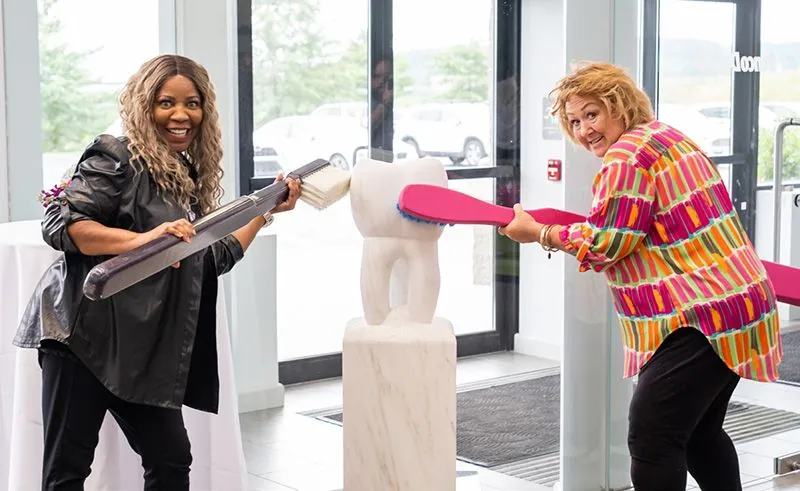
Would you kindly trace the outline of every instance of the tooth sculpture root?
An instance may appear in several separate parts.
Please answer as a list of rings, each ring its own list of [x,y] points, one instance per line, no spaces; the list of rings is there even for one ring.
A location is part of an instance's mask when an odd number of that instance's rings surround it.
[[[398,196],[405,185],[413,183],[424,183],[447,187],[447,172],[438,160],[429,158],[398,163],[389,163],[364,159],[352,171],[350,195],[352,212],[356,226],[364,238],[361,277],[362,301],[366,322],[374,326],[399,317],[404,321],[419,323],[430,323],[434,316],[440,288],[440,277],[438,257],[438,241],[442,233],[442,226],[417,222],[402,217],[396,207]]]

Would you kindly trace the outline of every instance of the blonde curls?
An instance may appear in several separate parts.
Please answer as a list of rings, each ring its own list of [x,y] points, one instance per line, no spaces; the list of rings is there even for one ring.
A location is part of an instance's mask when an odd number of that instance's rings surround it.
[[[160,191],[169,194],[180,206],[187,208],[197,202],[204,214],[218,207],[223,192],[220,184],[223,174],[221,163],[223,154],[222,139],[214,87],[205,68],[188,58],[172,54],[165,54],[146,61],[129,80],[121,92],[119,99],[123,133],[128,137],[133,161],[146,166]],[[181,75],[192,81],[201,98],[203,117],[197,133],[187,150],[188,158],[197,171],[197,185],[193,182],[180,157],[157,132],[153,111],[157,94],[165,82],[174,75]]]
[[[567,101],[574,96],[598,100],[604,105],[612,119],[623,119],[626,130],[654,120],[654,115],[651,102],[646,93],[636,86],[635,81],[621,68],[612,64],[595,62],[585,62],[577,65],[573,73],[561,79],[550,95],[555,98],[551,114],[557,117],[564,133],[574,142],[576,141],[566,110]]]

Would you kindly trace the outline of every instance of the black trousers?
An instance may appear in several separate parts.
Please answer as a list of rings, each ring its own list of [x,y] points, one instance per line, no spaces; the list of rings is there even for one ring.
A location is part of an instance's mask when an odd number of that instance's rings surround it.
[[[742,487],[737,454],[734,445],[722,427],[728,404],[739,379],[713,350],[703,334],[694,328],[682,328],[669,335],[640,372],[637,387],[630,406],[628,443],[631,460],[631,476],[635,491],[682,491],[686,490],[687,470],[703,490],[741,491]]]
[[[90,473],[100,429],[107,410],[114,416],[134,451],[141,456],[146,491],[189,491],[189,473],[192,460],[190,446],[181,411],[126,402],[111,394],[81,362],[70,353],[57,350],[40,350],[39,361],[43,374],[42,408],[43,412],[44,442],[42,491],[72,491],[84,489],[84,482]]]

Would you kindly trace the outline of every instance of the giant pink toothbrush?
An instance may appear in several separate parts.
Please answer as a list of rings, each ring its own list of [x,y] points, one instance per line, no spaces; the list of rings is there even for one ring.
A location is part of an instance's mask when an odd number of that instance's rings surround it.
[[[442,225],[469,224],[481,224],[501,227],[511,222],[514,217],[514,209],[490,203],[452,189],[426,184],[412,184],[404,187],[398,198],[398,210],[404,215],[412,219]],[[793,267],[762,260],[768,275],[773,284],[778,302],[800,307],[800,268]],[[565,226],[585,220],[585,216],[552,208],[542,208],[527,211],[540,223],[561,225]]]

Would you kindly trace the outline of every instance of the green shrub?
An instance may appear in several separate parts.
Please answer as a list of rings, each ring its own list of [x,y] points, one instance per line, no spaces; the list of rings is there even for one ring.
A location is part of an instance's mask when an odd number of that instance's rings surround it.
[[[783,181],[794,180],[800,180],[800,127],[789,126],[784,130],[782,175]],[[765,182],[769,182],[773,180],[774,161],[774,130],[761,129],[759,134],[758,179],[759,183]]]

